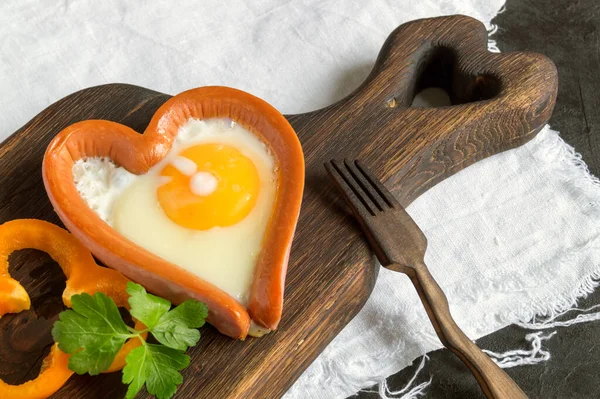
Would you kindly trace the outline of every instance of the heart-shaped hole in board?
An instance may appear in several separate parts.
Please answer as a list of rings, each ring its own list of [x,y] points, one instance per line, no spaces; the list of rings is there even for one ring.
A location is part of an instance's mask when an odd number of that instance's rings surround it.
[[[443,47],[431,47],[421,57],[418,64],[416,74],[418,76],[412,89],[412,94],[409,98],[411,107],[430,108],[477,102],[492,99],[500,93],[500,80],[490,74],[471,75],[461,71],[458,65],[456,51],[451,48]],[[391,97],[386,104],[389,108],[394,108],[401,104],[396,97]]]
[[[463,104],[491,99],[500,93],[500,83],[498,79],[490,75],[482,74],[473,76],[461,71],[458,65],[456,51],[450,48],[442,47],[433,47],[426,52],[421,59],[417,70],[418,77],[413,94],[419,93],[426,89],[436,87],[441,89],[448,93],[451,105]]]
[[[291,243],[299,213],[304,183],[304,161],[301,146],[293,129],[283,115],[261,99],[239,90],[223,87],[204,87],[184,92],[170,99],[157,111],[142,135],[123,125],[107,121],[83,121],[70,126],[59,133],[49,146],[44,157],[43,175],[46,190],[55,210],[67,228],[105,264],[120,271],[131,279],[144,285],[148,290],[177,303],[190,298],[201,300],[209,306],[209,322],[226,335],[243,339],[247,335],[251,320],[268,329],[276,328],[282,313],[284,282]],[[73,179],[73,166],[78,160],[88,158],[107,158],[136,175],[144,174],[168,154],[182,126],[192,119],[202,119],[229,118],[247,129],[268,147],[275,161],[277,190],[252,281],[248,306],[243,305],[216,285],[158,256],[127,239],[102,220],[87,204],[78,192]]]
[[[463,16],[448,16],[450,17],[416,20],[402,25],[389,35],[378,56],[377,61],[368,78],[353,95],[358,101],[371,104],[375,107],[384,106],[388,108],[409,108],[417,94],[429,88],[435,87],[445,91],[450,99],[450,106],[469,106],[461,109],[473,109],[484,107],[493,107],[502,103],[505,108],[525,108],[521,103],[513,101],[506,104],[505,99],[512,97],[530,97],[532,81],[526,78],[532,75],[539,76],[547,71],[555,76],[555,71],[548,71],[548,60],[538,54],[524,53],[492,53],[487,50],[487,32],[484,25],[475,19]],[[413,106],[413,108],[441,108],[434,106]],[[533,63],[543,70],[532,70]],[[539,111],[543,112],[547,107],[542,104]],[[552,84],[551,75],[548,82]]]

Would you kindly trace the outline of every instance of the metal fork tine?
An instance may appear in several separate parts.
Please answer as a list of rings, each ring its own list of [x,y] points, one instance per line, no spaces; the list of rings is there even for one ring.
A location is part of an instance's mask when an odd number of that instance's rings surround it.
[[[356,165],[356,161],[351,162],[345,159],[344,164],[361,187],[369,196],[369,197],[376,205],[379,211],[383,211],[392,206],[387,201],[378,191],[374,186],[372,182],[369,181],[361,171],[359,171]]]
[[[366,179],[377,191],[385,200],[390,207],[395,208],[401,208],[401,206],[393,195],[379,180],[370,170],[359,161],[355,160],[354,162],[356,166],[362,173]]]
[[[373,216],[375,215],[375,210],[377,209],[353,178],[349,174],[348,172],[335,161],[331,160],[325,164],[326,170],[340,188],[345,199],[351,207],[353,207],[356,212],[364,217]]]

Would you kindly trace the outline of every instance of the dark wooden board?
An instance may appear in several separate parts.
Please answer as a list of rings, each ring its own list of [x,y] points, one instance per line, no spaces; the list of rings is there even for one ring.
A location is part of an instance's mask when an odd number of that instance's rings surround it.
[[[317,111],[287,117],[300,137],[306,156],[306,186],[301,214],[289,264],[283,318],[279,330],[263,338],[234,341],[219,335],[212,327],[204,328],[201,343],[190,351],[192,365],[184,371],[184,382],[179,389],[178,398],[279,397],[286,390],[326,345],[361,308],[371,291],[377,275],[378,267],[359,231],[325,174],[322,163],[331,158],[360,158],[382,178],[405,206],[436,183],[483,158],[522,144],[533,137],[550,116],[556,96],[557,80],[555,67],[546,57],[531,53],[490,54],[486,50],[487,34],[482,24],[467,17],[455,16],[417,21],[401,26],[391,34],[382,49],[371,74],[355,92],[337,103]],[[130,85],[113,84],[86,89],[68,96],[49,107],[0,145],[0,222],[18,218],[33,217],[59,223],[46,197],[41,180],[41,161],[46,146],[61,129],[77,121],[88,119],[110,119],[142,132],[155,110],[170,96]],[[0,318],[0,377],[10,383],[22,382],[35,376],[51,342],[50,328],[61,308],[59,299],[64,280],[59,268],[46,256],[37,252],[21,251],[11,258],[11,272],[29,291],[33,304],[32,310]],[[120,382],[120,372],[96,377],[75,376],[53,397],[60,398],[109,398],[123,396],[125,388]],[[454,106],[439,108],[409,108],[414,93],[427,86],[438,86],[450,91]]]

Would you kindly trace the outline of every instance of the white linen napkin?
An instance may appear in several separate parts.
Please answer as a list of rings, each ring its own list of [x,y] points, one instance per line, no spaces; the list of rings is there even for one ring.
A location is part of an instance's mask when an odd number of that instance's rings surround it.
[[[0,7],[0,140],[5,138],[46,106],[71,92],[102,83],[125,82],[172,94],[202,85],[223,85],[241,88],[267,100],[284,113],[300,113],[328,105],[354,90],[367,75],[387,35],[397,26],[412,19],[459,13],[479,18],[488,26],[504,0],[394,0],[355,0],[255,1],[183,0],[178,2],[105,0],[91,7],[89,1],[66,1],[4,0]],[[578,297],[593,289],[600,274],[600,215],[598,182],[588,174],[581,160],[553,131],[546,127],[534,140],[521,148],[484,160],[436,186],[413,203],[408,210],[430,238],[426,261],[447,295],[456,321],[472,339],[483,336],[518,320],[529,320],[533,315],[556,312],[572,306]],[[308,369],[285,396],[290,399],[343,397],[377,382],[411,363],[415,357],[441,346],[407,278],[382,269],[374,291],[366,306]]]

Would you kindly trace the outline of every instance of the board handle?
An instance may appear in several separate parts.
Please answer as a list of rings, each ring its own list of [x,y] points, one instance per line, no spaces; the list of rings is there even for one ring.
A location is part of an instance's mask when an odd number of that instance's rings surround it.
[[[519,97],[523,100],[514,106],[524,106],[527,98],[535,103],[538,111],[532,116],[543,114],[544,107],[553,105],[557,90],[557,71],[551,60],[541,54],[526,52],[492,53],[487,49],[488,34],[484,24],[473,18],[461,15],[453,15],[412,21],[400,26],[390,34],[381,49],[375,64],[369,76],[353,96],[357,98],[368,98],[371,103],[390,105],[390,100],[395,99],[391,107],[409,107],[415,94],[425,86],[441,86],[448,90],[454,105],[485,100],[496,102],[509,97]]]
[[[384,44],[370,75],[356,91],[332,107],[340,114],[339,121],[350,116],[356,121],[362,119],[376,121],[377,132],[369,132],[369,141],[377,140],[377,146],[370,145],[365,141],[364,150],[353,155],[375,165],[386,162],[383,175],[404,206],[441,180],[488,156],[522,145],[533,137],[547,123],[554,107],[558,85],[556,66],[548,58],[540,54],[527,52],[492,53],[487,50],[487,31],[482,23],[470,17],[459,15],[411,21],[392,32]],[[410,107],[415,94],[425,87],[442,87],[450,94],[452,106],[425,108]],[[353,126],[343,123],[339,127],[348,129],[353,138],[362,133],[352,132]]]

